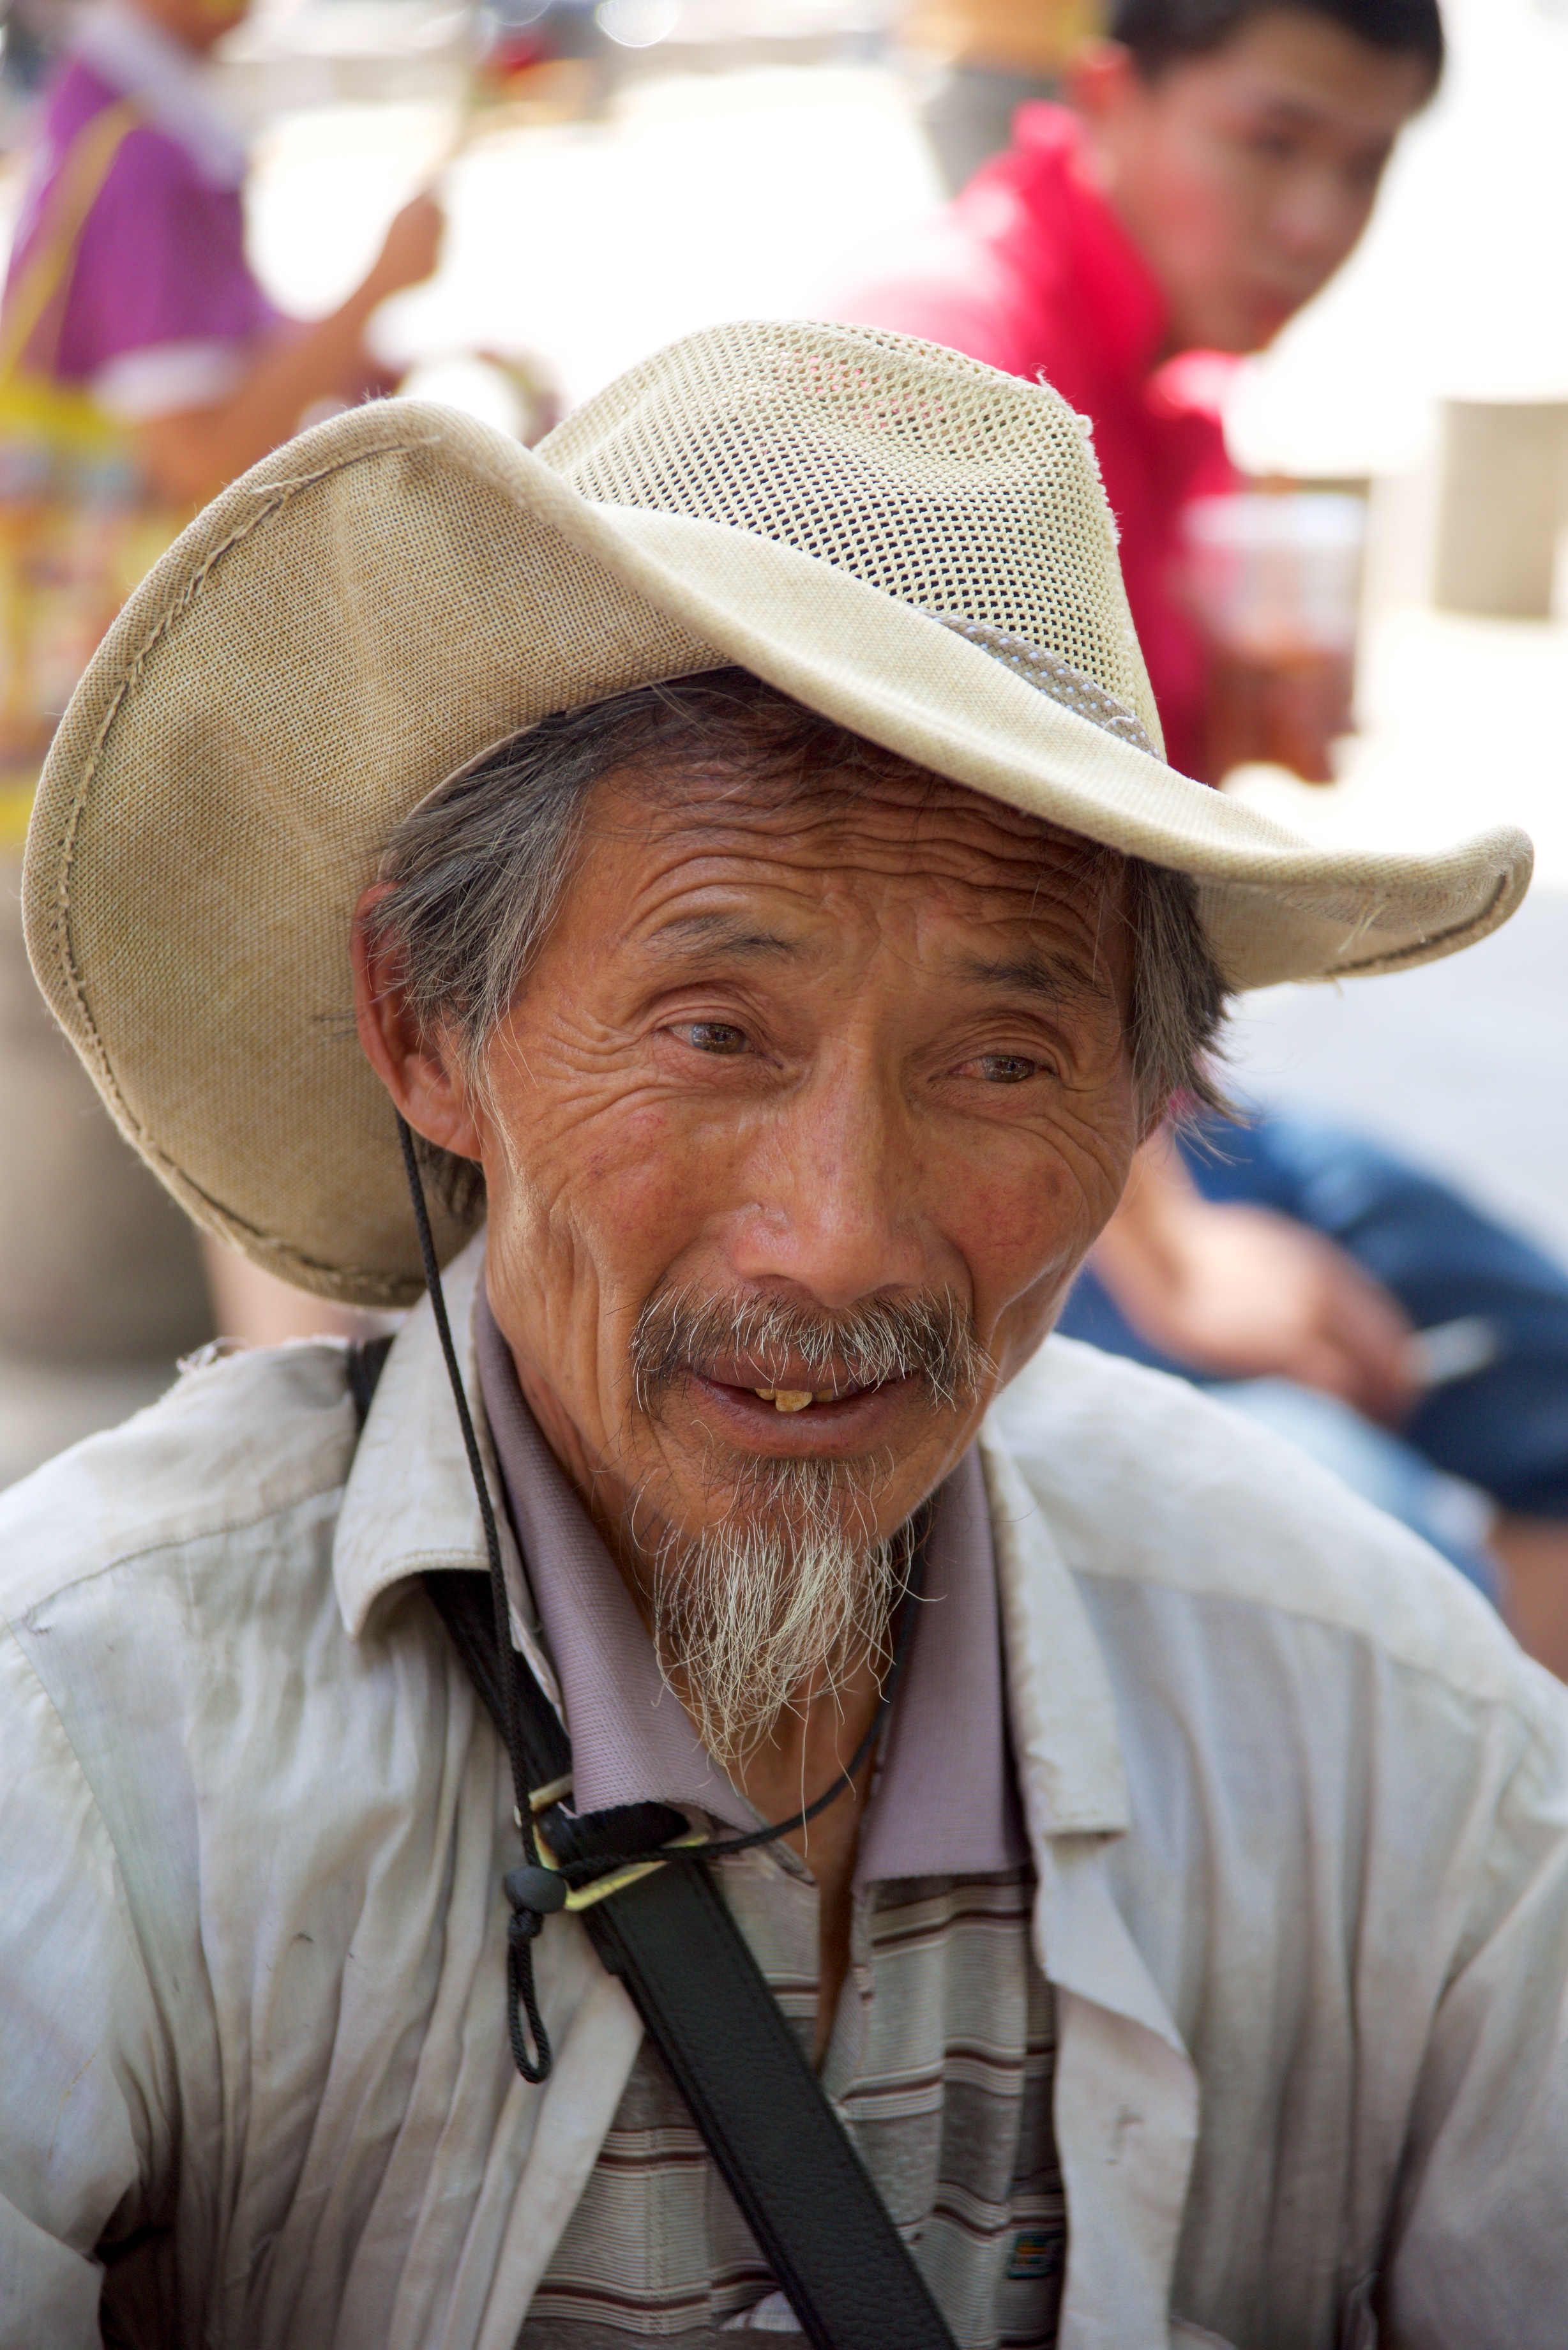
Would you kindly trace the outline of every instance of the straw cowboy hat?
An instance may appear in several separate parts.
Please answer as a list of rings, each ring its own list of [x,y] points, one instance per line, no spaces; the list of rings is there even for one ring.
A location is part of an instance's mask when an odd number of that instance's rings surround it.
[[[1085,425],[1055,394],[911,338],[836,326],[749,323],[694,334],[611,384],[532,452],[462,417],[406,400],[363,407],[306,433],[255,467],[192,523],[129,603],[71,701],[41,780],[24,879],[27,941],[39,983],[123,1132],[196,1221],[287,1281],[345,1303],[398,1305],[419,1292],[419,1261],[390,1107],[351,1034],[348,923],[386,836],[414,804],[486,745],[546,715],[641,684],[732,662],[932,770],[1107,845],[1193,875],[1216,957],[1236,987],[1391,969],[1447,954],[1500,925],[1527,889],[1530,843],[1504,828],[1428,856],[1324,850],[1168,767]]]

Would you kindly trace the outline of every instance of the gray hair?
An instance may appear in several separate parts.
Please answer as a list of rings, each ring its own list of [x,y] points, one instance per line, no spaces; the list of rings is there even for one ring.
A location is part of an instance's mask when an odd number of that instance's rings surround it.
[[[634,762],[654,789],[701,771],[794,795],[910,771],[910,764],[738,669],[730,668],[637,690],[547,718],[497,745],[447,781],[406,816],[385,845],[379,878],[391,886],[369,918],[372,946],[398,959],[409,1008],[424,1034],[446,1030],[471,1077],[538,952],[574,868],[593,787]],[[1179,1113],[1227,1107],[1210,1067],[1225,1014],[1227,988],[1201,928],[1190,878],[1043,826],[1081,848],[1081,872],[1109,886],[1118,872],[1126,879],[1122,917],[1131,932],[1133,976],[1127,1044],[1139,1113],[1148,1118],[1173,1098]],[[459,1211],[473,1206],[474,1170],[441,1151],[426,1154]]]

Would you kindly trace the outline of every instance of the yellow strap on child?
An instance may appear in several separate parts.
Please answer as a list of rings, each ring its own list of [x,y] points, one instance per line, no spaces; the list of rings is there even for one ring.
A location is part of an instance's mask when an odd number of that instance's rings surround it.
[[[134,580],[166,546],[177,525],[141,498],[118,502],[97,517],[78,504],[80,475],[126,462],[130,454],[125,432],[98,406],[88,386],[59,381],[53,373],[67,297],[84,229],[125,139],[144,119],[137,102],[127,98],[102,109],[76,135],[57,172],[34,244],[0,315],[0,454],[5,460],[5,490],[0,497],[0,848],[21,844],[37,769],[63,702]]]
[[[39,239],[0,317],[0,388],[8,385],[20,371],[21,361],[40,325],[69,277],[88,218],[126,137],[143,120],[138,101],[126,98],[101,110],[75,138],[57,176]],[[50,369],[35,365],[29,372],[48,376]]]

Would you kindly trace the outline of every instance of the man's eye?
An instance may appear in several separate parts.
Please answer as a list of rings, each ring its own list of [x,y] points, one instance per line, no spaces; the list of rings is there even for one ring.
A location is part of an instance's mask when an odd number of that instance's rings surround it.
[[[976,1065],[983,1080],[990,1084],[1012,1085],[1023,1084],[1038,1073],[1040,1064],[1024,1056],[1010,1055],[993,1055],[981,1057]]]
[[[747,1049],[748,1041],[745,1032],[733,1024],[719,1022],[698,1022],[690,1024],[678,1032],[694,1050],[710,1054],[732,1055],[742,1053]]]

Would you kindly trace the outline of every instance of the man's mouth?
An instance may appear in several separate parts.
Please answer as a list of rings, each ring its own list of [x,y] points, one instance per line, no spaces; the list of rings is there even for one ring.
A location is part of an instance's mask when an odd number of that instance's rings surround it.
[[[707,1363],[695,1372],[700,1384],[750,1409],[756,1403],[771,1406],[774,1414],[793,1418],[839,1407],[838,1417],[847,1406],[868,1403],[886,1388],[904,1385],[898,1378],[890,1381],[852,1377],[846,1368],[836,1374],[828,1366],[791,1365],[771,1373],[764,1365],[742,1357]]]
[[[829,1315],[765,1296],[698,1300],[677,1289],[657,1295],[645,1309],[633,1337],[632,1357],[639,1409],[656,1416],[677,1387],[686,1387],[689,1404],[713,1419],[743,1448],[792,1457],[831,1452],[842,1458],[892,1440],[917,1402],[939,1411],[966,1405],[988,1382],[994,1367],[961,1302],[949,1291],[907,1299],[872,1299],[842,1315]]]

